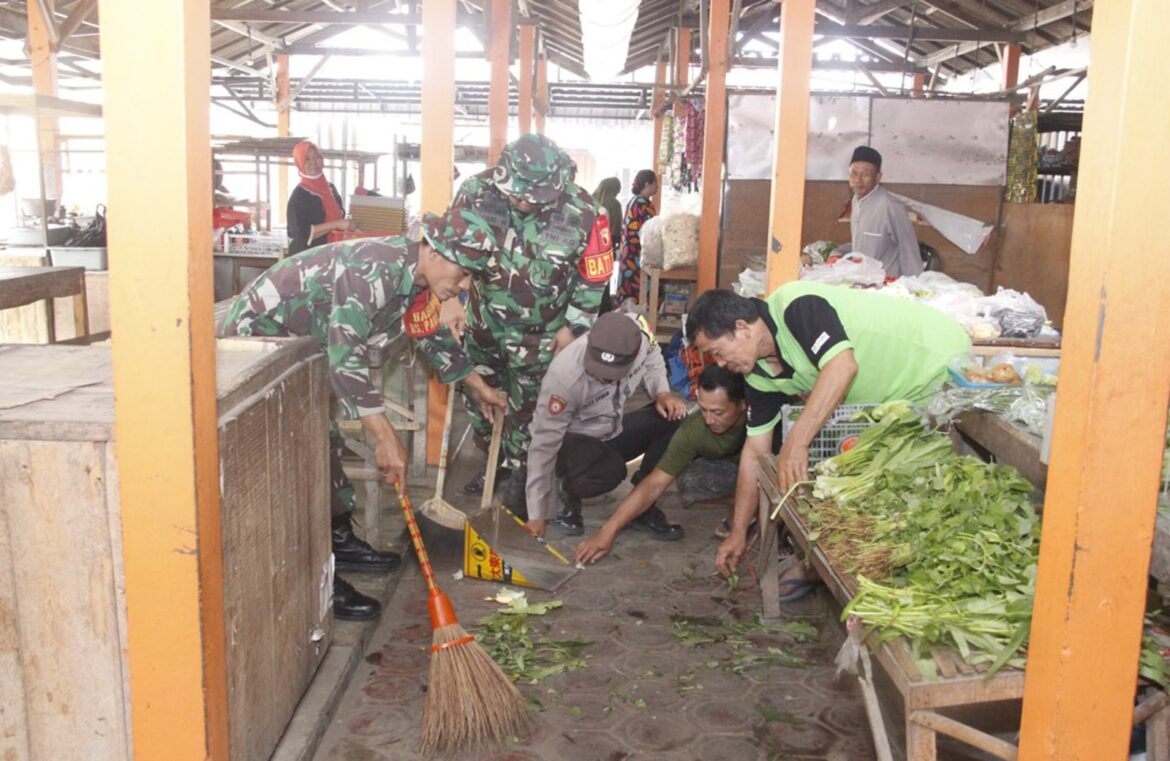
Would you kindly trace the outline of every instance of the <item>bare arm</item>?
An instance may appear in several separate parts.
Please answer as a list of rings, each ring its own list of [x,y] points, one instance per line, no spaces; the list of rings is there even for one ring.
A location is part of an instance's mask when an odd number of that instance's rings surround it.
[[[734,572],[746,550],[747,542],[747,532],[753,517],[757,513],[759,502],[759,494],[757,482],[759,456],[770,454],[773,434],[770,432],[748,437],[741,452],[737,480],[735,501],[731,532],[718,548],[715,561],[717,569],[727,577]]]
[[[777,459],[781,490],[786,491],[795,483],[808,479],[808,447],[817,434],[846,395],[857,373],[858,367],[852,349],[845,349],[824,364],[809,395],[803,412],[785,438]]]
[[[576,562],[591,564],[602,558],[611,549],[616,536],[622,529],[647,510],[665,491],[675,479],[660,468],[654,468],[620,504],[616,512],[606,521],[598,532],[582,541],[578,546],[576,552]]]
[[[406,487],[406,451],[391,423],[383,412],[361,417],[363,428],[373,436],[376,442],[375,456],[378,467],[387,484],[399,480],[404,491]]]

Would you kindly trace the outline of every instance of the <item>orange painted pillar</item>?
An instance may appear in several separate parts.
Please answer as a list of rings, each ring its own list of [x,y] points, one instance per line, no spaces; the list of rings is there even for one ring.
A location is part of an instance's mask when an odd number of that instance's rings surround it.
[[[815,13],[815,0],[787,0],[781,10],[779,72],[771,198],[769,249],[767,259],[767,294],[777,287],[798,277],[803,230],[803,214],[806,174],[810,84]]]
[[[441,213],[448,208],[452,193],[453,146],[454,136],[456,0],[427,0],[422,6],[422,19],[426,37],[422,50],[423,62],[421,133],[427,137],[420,144],[421,211]],[[427,444],[427,463],[437,465],[441,452],[441,439],[448,396],[448,387],[432,376],[428,386]]]
[[[519,74],[518,113],[519,133],[524,134],[530,132],[532,127],[534,55],[535,43],[535,27],[531,25],[522,25],[519,30]]]
[[[660,179],[658,190],[653,196],[652,201],[657,209],[660,205],[662,186],[661,180],[664,168],[659,161],[659,152],[662,140],[663,122],[663,116],[660,112],[665,101],[665,93],[664,89],[666,66],[666,61],[660,57],[656,63],[655,84],[652,101],[652,114],[654,114],[653,139],[651,158],[649,165],[653,169]]]
[[[509,78],[511,23],[511,0],[491,0],[491,36],[489,50],[491,77],[489,96],[489,164],[495,164],[507,141],[509,100]]]
[[[925,89],[925,72],[921,71],[916,71],[913,76],[912,97],[919,98],[923,96]]]
[[[702,208],[700,221],[697,293],[714,288],[717,284],[721,217],[723,158],[727,113],[725,80],[728,66],[727,43],[730,21],[729,0],[711,0],[709,11],[708,55],[709,59],[706,87],[706,99],[701,188]]]
[[[40,3],[28,1],[28,49],[32,72],[32,83],[36,95],[56,97],[58,93],[57,59],[53,44],[57,34],[53,18],[45,18],[40,11]],[[62,190],[59,151],[59,123],[55,116],[37,115],[37,134],[40,168],[45,198],[61,200]],[[24,196],[33,197],[39,190],[34,187],[24,190]],[[52,0],[45,0],[45,5],[51,14],[55,4]]]
[[[290,125],[291,108],[287,102],[289,93],[289,56],[285,54],[280,54],[276,56],[277,68],[277,96],[278,104],[284,104],[278,108],[277,121],[277,137],[286,138],[291,136]],[[288,159],[280,163],[278,169],[278,181],[279,195],[273,202],[276,207],[276,215],[281,224],[286,224],[287,202],[290,194],[289,185],[289,168]]]
[[[1021,47],[1019,43],[1008,43],[1003,46],[1003,72],[1002,89],[1008,90],[1017,86],[1018,80]]]
[[[542,52],[537,55],[535,76],[536,82],[535,123],[535,131],[539,134],[545,134],[547,116],[549,109],[549,90],[547,80],[547,55]]]
[[[134,758],[201,761],[228,758],[226,666],[219,491],[216,378],[212,288],[209,105],[210,8],[208,0],[181,2],[114,2],[101,5],[101,33],[108,198],[112,213],[108,231],[116,441],[124,560],[133,746]]]
[[[1067,313],[1026,675],[1019,760],[1024,761],[1098,761],[1127,758],[1164,442],[1170,378],[1170,336],[1164,328],[1166,304],[1170,302],[1170,259],[1164,256],[1144,257],[1140,267],[1132,260],[1134,251],[1165,251],[1164,235],[1153,221],[1166,213],[1155,167],[1170,163],[1164,128],[1170,121],[1170,101],[1161,96],[1161,68],[1170,8],[1163,0],[1115,0],[1094,6],[1091,44],[1093,97],[1086,102],[1077,203],[1073,228]]]

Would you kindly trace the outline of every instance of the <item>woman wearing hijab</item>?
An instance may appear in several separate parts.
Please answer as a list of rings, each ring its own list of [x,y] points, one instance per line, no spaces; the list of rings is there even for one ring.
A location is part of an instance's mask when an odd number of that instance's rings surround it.
[[[628,203],[626,209],[619,271],[620,275],[615,302],[619,306],[626,300],[637,301],[640,288],[640,266],[641,254],[640,231],[642,225],[658,213],[651,199],[658,189],[658,177],[652,170],[645,169],[638,172],[632,185],[634,195]]]
[[[330,233],[356,229],[352,221],[346,218],[341,198],[336,189],[323,175],[323,160],[319,149],[311,141],[302,141],[293,148],[293,157],[300,176],[300,182],[291,194],[287,204],[287,231],[289,238],[288,252],[290,256],[309,248],[325,244],[329,239]]]

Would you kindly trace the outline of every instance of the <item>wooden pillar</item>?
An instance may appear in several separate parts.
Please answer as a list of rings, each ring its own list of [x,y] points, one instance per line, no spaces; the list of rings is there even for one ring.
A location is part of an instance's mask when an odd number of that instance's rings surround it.
[[[534,108],[535,112],[535,131],[544,136],[546,127],[546,120],[549,109],[549,91],[547,79],[547,54],[542,50],[537,53],[535,78],[536,82],[536,91]]]
[[[1166,214],[1153,167],[1170,164],[1164,126],[1170,122],[1170,101],[1160,95],[1164,31],[1170,23],[1170,6],[1163,0],[1116,0],[1094,7],[1091,45],[1093,97],[1086,102],[1078,195],[1073,228],[1068,299],[1052,449],[1048,475],[1037,584],[1026,673],[1020,749],[1020,761],[1096,761],[1127,758],[1164,441],[1170,378],[1170,336],[1164,328],[1165,305],[1170,302],[1170,258],[1145,257],[1136,267],[1132,252],[1166,250],[1162,232],[1150,221]]]
[[[700,225],[697,293],[714,288],[717,284],[721,215],[723,159],[727,112],[725,81],[728,64],[728,38],[730,19],[730,0],[711,0],[709,12],[708,49],[709,58],[706,85],[706,100],[701,187],[702,203]]]
[[[665,80],[666,62],[662,57],[656,62],[655,85],[652,101],[652,114],[654,114],[653,137],[651,159],[649,165],[659,177],[658,191],[654,194],[652,201],[657,209],[660,205],[661,201],[662,184],[661,179],[664,173],[664,168],[659,161],[659,150],[662,142],[663,116],[660,112],[665,101],[665,95],[664,86]]]
[[[518,126],[520,135],[532,131],[533,87],[534,55],[535,43],[535,26],[529,24],[519,27],[519,61]]]
[[[772,175],[769,248],[767,259],[767,293],[798,277],[803,230],[803,213],[806,177],[810,84],[815,11],[815,0],[788,0],[781,8],[779,66],[773,171]]]
[[[420,144],[421,212],[443,213],[448,207],[452,196],[455,84],[455,56],[456,0],[428,0],[422,4],[422,19],[425,36],[422,52],[423,61],[421,134],[427,136]],[[427,463],[437,464],[440,456],[446,406],[449,402],[447,386],[432,375],[428,385],[427,426]]]
[[[925,89],[925,71],[916,71],[913,76],[912,97],[919,98],[923,96]]]
[[[278,105],[277,124],[278,137],[287,138],[291,136],[290,128],[291,104],[288,103],[289,89],[289,55],[280,53],[276,58],[277,66],[277,101]],[[292,157],[288,157],[278,165],[278,180],[279,196],[272,202],[276,207],[276,215],[281,224],[286,224],[287,201],[290,195],[289,184],[289,163]]]
[[[217,402],[212,287],[209,116],[210,9],[208,0],[181,2],[114,2],[101,5],[101,33],[108,198],[112,213],[108,230],[116,441],[125,575],[133,747],[134,758],[202,761],[228,758],[226,670],[217,429]]]
[[[676,39],[673,82],[676,95],[689,85],[689,66],[692,43],[692,33],[690,28],[680,27],[676,29]],[[676,100],[672,110],[676,120],[684,116],[686,111],[684,102]]]
[[[1003,46],[1002,64],[1003,68],[1003,72],[1002,89],[1007,90],[1015,88],[1018,83],[1019,66],[1021,51],[1021,47],[1019,43],[1008,43]]]
[[[511,0],[491,0],[491,31],[489,51],[491,78],[489,97],[489,146],[488,163],[494,165],[507,142],[509,99],[509,76],[511,25]]]
[[[57,75],[57,58],[55,50],[57,31],[52,13],[55,5],[54,0],[44,0],[43,5],[50,14],[47,18],[41,12],[42,4],[34,0],[27,3],[28,13],[28,46],[32,72],[32,83],[36,95],[54,97],[58,96]],[[40,177],[45,198],[61,200],[61,181],[59,151],[59,132],[58,119],[54,116],[37,114],[37,137]],[[23,197],[36,197],[41,189],[37,187],[26,187],[20,192]]]

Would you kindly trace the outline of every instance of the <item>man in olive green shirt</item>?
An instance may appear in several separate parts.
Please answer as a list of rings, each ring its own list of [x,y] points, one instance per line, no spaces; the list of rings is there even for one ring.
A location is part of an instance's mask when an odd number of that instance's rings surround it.
[[[616,535],[629,524],[636,523],[647,512],[658,509],[655,502],[676,479],[684,493],[699,491],[706,498],[730,494],[734,486],[737,467],[734,463],[745,441],[747,422],[744,377],[712,364],[700,376],[697,394],[699,409],[689,415],[673,435],[668,446],[647,476],[640,480],[598,532],[582,541],[576,549],[576,562],[591,564],[605,556],[612,547]],[[720,492],[711,480],[722,481],[727,487]],[[697,478],[688,479],[692,471],[701,471]]]

